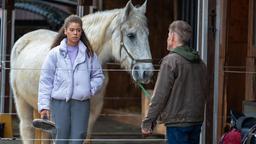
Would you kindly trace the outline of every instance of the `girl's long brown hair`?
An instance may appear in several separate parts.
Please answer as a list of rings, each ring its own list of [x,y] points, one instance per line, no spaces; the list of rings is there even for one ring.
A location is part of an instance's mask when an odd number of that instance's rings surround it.
[[[54,40],[53,44],[51,45],[51,49],[61,44],[60,43],[65,37],[66,39],[66,35],[64,34],[64,30],[68,27],[70,23],[78,23],[82,28],[82,21],[80,17],[76,15],[70,15],[70,16],[66,18],[63,25],[60,29],[57,35]],[[93,50],[91,45],[84,31],[82,29],[82,33],[80,39],[85,45],[87,48],[87,52],[86,50],[88,57],[93,56]]]

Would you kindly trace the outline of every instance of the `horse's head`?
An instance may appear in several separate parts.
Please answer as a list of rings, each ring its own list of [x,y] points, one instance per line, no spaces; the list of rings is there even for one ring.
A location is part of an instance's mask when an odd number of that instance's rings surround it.
[[[112,53],[116,60],[120,61],[122,67],[129,70],[134,80],[140,82],[145,83],[149,82],[153,74],[154,69],[152,63],[152,58],[149,45],[148,38],[149,31],[148,31],[146,18],[145,14],[146,10],[146,1],[142,6],[138,7],[134,7],[132,3],[129,1],[116,17],[114,21],[116,25],[112,31],[112,45],[113,43]]]

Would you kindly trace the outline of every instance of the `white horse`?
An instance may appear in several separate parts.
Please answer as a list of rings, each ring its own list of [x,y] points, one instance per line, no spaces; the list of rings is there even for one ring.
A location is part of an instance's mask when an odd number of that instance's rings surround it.
[[[134,81],[138,81],[142,83],[148,83],[152,76],[154,68],[150,60],[152,59],[148,40],[148,33],[147,23],[145,15],[146,9],[146,2],[140,7],[134,7],[130,1],[129,1],[124,8],[105,11],[92,14],[82,17],[84,30],[88,37],[103,66],[108,62],[114,60],[120,63],[121,67],[125,68],[131,75]],[[20,121],[20,133],[24,143],[29,144],[33,143],[34,135],[34,129],[32,126],[33,110],[37,108],[37,104],[38,84],[41,66],[50,48],[52,42],[57,33],[49,30],[41,30],[32,31],[26,34],[16,41],[12,50],[11,57],[11,71],[10,73],[11,85],[15,99],[16,108]],[[103,105],[103,99],[106,86],[108,82],[107,72],[105,72],[106,79],[104,83],[104,86],[97,96],[92,97],[91,102],[91,111],[89,123],[88,134],[90,135],[93,125],[100,113]]]

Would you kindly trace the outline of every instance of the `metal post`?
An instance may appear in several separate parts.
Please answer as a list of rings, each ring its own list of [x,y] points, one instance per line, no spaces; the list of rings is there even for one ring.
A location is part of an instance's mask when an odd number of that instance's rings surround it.
[[[10,64],[10,56],[11,50],[13,43],[13,35],[14,31],[13,26],[14,26],[13,22],[14,22],[13,16],[14,0],[3,0],[2,3],[2,19],[3,17],[1,28],[2,32],[1,35],[2,40],[1,61],[1,66],[2,64],[1,71],[1,84],[0,111],[1,113],[6,112],[7,112],[8,106],[7,108],[8,104],[10,107],[8,100],[10,101],[11,98],[10,95],[9,74],[8,76]]]
[[[14,38],[15,34],[15,10],[12,10],[12,19],[11,34],[11,47],[13,47],[14,43],[15,36]],[[10,113],[12,113],[13,105],[13,99],[14,101],[13,92],[11,88],[10,87],[10,91],[9,95],[10,93],[9,98],[10,96],[9,103],[9,108],[8,109]],[[11,61],[10,60],[9,66],[10,68],[11,66]],[[12,54],[9,54],[9,60],[11,59],[10,56]]]
[[[93,0],[78,0],[77,11],[77,15],[81,17],[85,15],[86,14],[90,13],[90,6],[92,6],[93,2]],[[93,10],[93,6],[91,10],[92,12]]]
[[[84,9],[85,11],[84,6],[84,1],[82,0],[78,0],[77,13],[78,16],[82,17],[84,14]]]
[[[198,50],[203,61],[207,64],[207,44],[208,38],[207,40],[208,28],[208,0],[198,0],[198,4],[197,15],[198,19],[197,20],[197,38],[196,36],[197,52]],[[200,144],[204,144],[206,141],[206,137],[205,139],[206,133],[206,110],[205,112],[205,120],[203,124],[202,129],[201,135]]]
[[[4,108],[5,92],[5,83],[6,79],[4,78],[6,78],[5,65],[6,49],[6,31],[7,19],[6,21],[7,17],[7,9],[6,11],[4,4],[5,6],[5,0],[3,0],[2,3],[3,8],[2,9],[2,15],[1,32],[1,37],[2,41],[1,50],[1,89],[0,106],[0,112],[2,113],[4,112]]]
[[[220,28],[217,30],[216,29],[215,42],[215,55],[214,60],[215,58],[214,69],[214,92],[213,97],[214,95],[213,102],[213,143],[217,143],[217,136],[218,120],[218,103],[219,99],[218,95],[219,89],[219,73],[220,51],[220,43],[221,21],[221,9],[220,4],[221,4],[220,0],[216,0],[216,28]]]
[[[198,51],[199,51],[202,58],[205,63],[207,63],[207,44],[208,38],[207,40],[208,26],[208,0],[199,0],[198,3],[198,9],[197,14],[198,18],[197,23],[197,35],[196,40],[197,46],[196,46]]]

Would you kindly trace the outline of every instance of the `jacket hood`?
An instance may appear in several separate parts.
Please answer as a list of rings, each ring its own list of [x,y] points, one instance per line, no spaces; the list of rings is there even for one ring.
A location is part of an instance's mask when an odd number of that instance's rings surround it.
[[[184,45],[186,46],[181,46],[176,48],[171,51],[172,52],[176,53],[188,60],[188,61],[197,63],[198,61],[199,63],[200,57],[198,53],[198,52],[189,47],[190,46]]]

